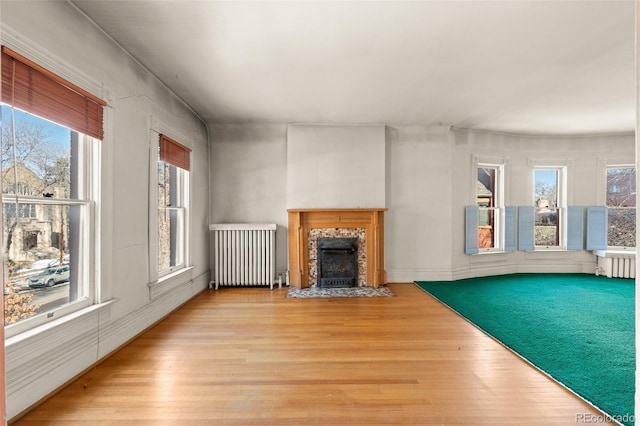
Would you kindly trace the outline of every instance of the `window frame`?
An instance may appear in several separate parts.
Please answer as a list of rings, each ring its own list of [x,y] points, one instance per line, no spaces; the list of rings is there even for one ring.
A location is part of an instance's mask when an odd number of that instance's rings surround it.
[[[183,169],[165,162],[158,160],[158,166],[161,161],[166,167],[175,169],[175,184],[170,186],[177,188],[176,205],[160,205],[159,198],[156,206],[157,218],[162,210],[171,215],[171,212],[177,212],[179,217],[176,241],[177,251],[176,256],[179,260],[174,264],[165,269],[158,268],[158,278],[160,279],[165,276],[169,275],[186,267],[186,251],[187,233],[186,233],[189,202],[188,192],[189,186],[189,171]],[[159,253],[156,252],[156,265],[158,262]],[[158,225],[154,228],[158,231]],[[158,232],[156,234],[159,240]]]
[[[477,201],[478,199],[477,186],[474,187],[475,204],[478,208],[478,224],[480,224],[480,216],[484,210],[488,215],[490,211],[494,211],[493,238],[493,247],[482,248],[478,241],[478,253],[501,253],[505,251],[505,225],[504,180],[504,163],[500,163],[493,161],[481,161],[478,159],[474,164],[474,183],[478,183],[478,169],[491,169],[495,170],[494,185],[495,185],[493,197],[494,203],[494,207],[481,207]]]
[[[96,202],[98,198],[100,181],[100,169],[99,154],[101,141],[86,135],[78,133],[78,157],[76,177],[78,181],[78,198],[49,198],[8,194],[3,194],[3,204],[13,203],[17,200],[19,204],[56,205],[71,207],[80,207],[83,211],[78,224],[79,230],[78,247],[77,284],[81,291],[79,297],[75,300],[28,318],[4,326],[5,337],[15,336],[37,327],[66,316],[98,303],[97,296],[100,283],[98,276],[98,260],[97,256],[99,240],[97,236]]]
[[[86,258],[85,263],[78,274],[78,283],[86,288],[84,297],[30,318],[3,327],[5,338],[19,339],[30,334],[34,330],[46,330],[46,327],[74,318],[104,302],[108,292],[102,287],[105,282],[102,278],[103,271],[110,266],[109,262],[104,262],[100,256],[101,251],[108,246],[111,237],[102,233],[104,214],[100,211],[104,208],[103,199],[105,193],[110,194],[111,183],[103,177],[103,173],[110,173],[108,169],[103,169],[105,158],[104,150],[111,138],[106,131],[106,124],[110,123],[111,111],[107,106],[111,105],[112,93],[103,83],[94,79],[65,61],[20,36],[9,28],[4,28],[2,34],[2,46],[11,50],[17,58],[43,71],[47,75],[61,83],[97,102],[104,107],[102,114],[102,139],[97,139],[76,131],[78,135],[78,145],[82,153],[82,161],[77,162],[78,189],[84,198],[80,202],[86,212],[82,215],[81,226],[85,231],[81,234],[78,243]],[[60,199],[34,197],[33,201],[37,204],[56,204]],[[62,199],[68,205],[78,205],[78,200]],[[70,128],[64,124],[55,123],[63,127]],[[20,197],[28,202],[30,197]],[[36,115],[31,111],[26,110],[28,114]]]
[[[623,210],[634,210],[637,218],[637,206],[629,207],[613,207],[609,206],[608,201],[609,188],[608,181],[608,173],[609,169],[634,169],[637,181],[637,170],[636,165],[626,162],[619,163],[611,162],[604,166],[604,204],[607,208],[608,213],[612,210],[616,211]],[[609,245],[609,224],[607,224],[607,250],[636,250],[636,246],[613,246]],[[637,240],[636,245],[637,247]]]
[[[567,197],[568,169],[568,165],[564,164],[560,165],[555,163],[539,163],[533,165],[531,173],[531,182],[530,187],[532,204],[534,208],[534,217],[539,209],[536,198],[536,180],[535,175],[537,170],[553,170],[557,172],[556,207],[558,227],[557,225],[558,241],[558,245],[538,245],[534,234],[534,251],[563,251],[567,250],[567,238],[568,202]]]
[[[152,115],[149,136],[149,256],[149,280],[148,284],[151,300],[187,282],[193,268],[191,257],[191,240],[190,236],[191,218],[191,197],[193,173],[177,168],[185,173],[177,173],[183,176],[178,180],[181,187],[179,199],[184,205],[176,208],[183,209],[183,235],[181,247],[183,251],[182,262],[174,267],[164,271],[159,271],[158,258],[159,253],[158,216],[159,203],[158,188],[158,172],[160,135],[166,135],[183,145],[191,151],[193,144],[191,139],[168,127]]]

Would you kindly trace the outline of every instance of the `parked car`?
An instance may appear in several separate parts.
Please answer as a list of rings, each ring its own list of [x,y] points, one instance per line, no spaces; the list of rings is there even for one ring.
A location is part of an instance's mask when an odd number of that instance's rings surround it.
[[[14,291],[19,292],[25,290],[29,290],[30,288],[30,280],[28,276],[20,276],[22,277],[18,277],[11,280],[11,284],[13,285]]]
[[[49,268],[40,273],[29,278],[29,285],[31,288],[48,287],[54,286],[56,284],[64,282],[69,281],[70,273],[70,269],[68,265],[57,267]]]
[[[31,264],[30,269],[35,270],[45,268],[51,268],[59,265],[61,260],[57,259],[41,259],[36,261],[35,261]]]

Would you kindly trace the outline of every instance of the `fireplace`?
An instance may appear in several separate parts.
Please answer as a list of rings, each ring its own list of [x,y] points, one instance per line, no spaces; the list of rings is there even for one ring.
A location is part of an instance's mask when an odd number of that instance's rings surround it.
[[[358,287],[358,238],[319,238],[317,242],[317,287],[325,288]]]
[[[324,238],[357,238],[357,261],[358,265],[357,274],[355,278],[356,286],[370,286],[376,288],[386,282],[386,273],[384,269],[384,214],[386,208],[336,208],[332,209],[288,209],[288,246],[289,284],[294,287],[305,288],[318,284],[317,274],[318,270],[317,263],[318,258],[317,239]]]

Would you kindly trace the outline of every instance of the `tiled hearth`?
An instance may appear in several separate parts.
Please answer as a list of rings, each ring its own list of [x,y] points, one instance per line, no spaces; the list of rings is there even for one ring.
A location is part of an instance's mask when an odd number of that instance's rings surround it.
[[[358,286],[378,287],[386,281],[386,274],[384,268],[384,219],[383,214],[386,209],[359,209],[288,209],[289,219],[288,239],[289,253],[289,277],[290,285],[299,288],[307,288],[315,285],[317,280],[317,239],[323,237],[337,237],[358,238]]]

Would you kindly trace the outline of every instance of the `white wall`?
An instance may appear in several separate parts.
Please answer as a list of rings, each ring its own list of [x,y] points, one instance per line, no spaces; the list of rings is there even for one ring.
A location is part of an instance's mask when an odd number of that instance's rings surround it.
[[[374,125],[289,124],[287,134],[287,208],[293,209],[308,208],[380,208],[385,206],[385,125]]]
[[[451,167],[452,159],[452,143],[448,127],[406,126],[389,126],[387,132],[388,145],[387,162],[389,171],[387,185],[387,204],[388,210],[385,214],[385,260],[388,279],[391,282],[409,282],[427,276],[433,279],[450,279],[452,242],[451,237],[452,195],[452,177],[456,171]]]
[[[285,272],[287,268],[287,237],[286,182],[287,168],[286,155],[286,124],[213,124],[209,126],[211,134],[210,167],[211,172],[210,211],[211,223],[273,223],[277,224],[276,237],[276,273]]]
[[[533,168],[536,163],[547,163],[567,166],[567,206],[584,206],[605,205],[606,164],[635,164],[634,134],[575,136],[528,136],[478,131],[454,130],[454,150],[452,167],[455,171],[453,183],[454,192],[453,207],[453,228],[452,277],[458,279],[472,276],[524,272],[565,272],[594,273],[596,264],[594,255],[586,251],[546,252],[515,252],[511,253],[469,256],[464,254],[464,206],[474,204],[475,188],[472,184],[475,180],[472,158],[476,156],[503,159],[505,163],[505,205],[510,206],[532,205],[533,193]]]
[[[389,209],[385,214],[385,264],[389,282],[409,282],[415,280],[449,280],[473,276],[523,272],[594,272],[596,258],[587,251],[540,253],[521,252],[472,256],[464,255],[464,206],[474,203],[475,179],[473,167],[473,157],[506,159],[506,205],[530,205],[532,165],[536,161],[565,162],[568,170],[569,205],[604,205],[605,168],[608,163],[634,162],[635,149],[633,134],[561,137],[545,136],[525,136],[491,132],[452,130],[445,126],[436,127],[414,126],[385,126],[384,167],[379,166],[378,157],[363,155],[352,159],[356,168],[366,169],[371,164],[356,164],[371,162],[385,175],[384,206]],[[310,161],[290,156],[285,160],[287,126],[217,126],[214,132],[211,163],[212,171],[212,214],[229,222],[237,220],[276,221],[280,227],[278,259],[278,269],[286,268],[286,209],[291,207],[288,189],[300,187],[297,182],[287,184],[287,180],[308,179]],[[335,203],[345,201],[342,186],[331,185],[332,191],[322,195]],[[254,185],[261,195],[243,198]],[[319,202],[304,207],[343,207]],[[261,163],[277,165],[278,172],[265,170]],[[306,149],[307,153],[328,150],[320,146]],[[318,145],[326,143],[323,138],[307,139]],[[340,126],[331,125],[329,129],[335,133]],[[354,130],[352,126],[342,126],[348,131]],[[300,199],[300,194],[295,193],[292,198]],[[315,194],[311,194],[305,202],[312,200]],[[338,149],[332,145],[331,153]],[[219,215],[221,208],[226,214]]]
[[[175,96],[67,2],[16,2],[2,3],[2,40],[20,53],[26,48],[52,59],[55,66],[72,72],[99,88],[108,104],[105,114],[105,138],[102,144],[102,198],[98,204],[102,219],[101,236],[102,301],[106,303],[72,316],[57,319],[28,334],[9,338],[5,340],[6,360],[7,416],[12,418],[157,321],[207,286],[209,278],[208,223],[209,174],[207,129],[203,122]],[[192,185],[191,248],[193,269],[173,282],[171,286],[156,286],[152,292],[149,286],[149,155],[150,131],[153,122],[177,135],[193,148],[191,180]]]

